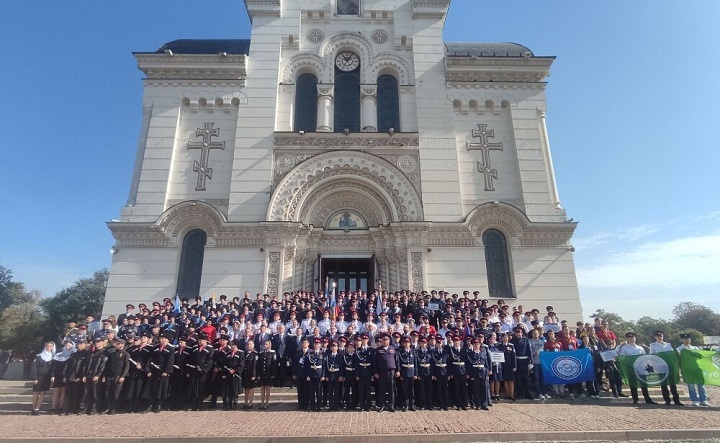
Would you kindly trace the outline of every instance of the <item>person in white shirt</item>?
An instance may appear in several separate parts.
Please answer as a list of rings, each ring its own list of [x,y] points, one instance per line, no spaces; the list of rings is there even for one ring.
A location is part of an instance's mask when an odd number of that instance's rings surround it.
[[[653,336],[656,341],[650,344],[650,354],[657,354],[663,352],[672,352],[674,350],[671,344],[663,341],[664,335],[663,331],[654,331]],[[671,403],[670,393],[672,393],[672,398],[675,405],[682,406],[684,405],[680,401],[679,394],[677,390],[677,386],[674,384],[669,385],[670,390],[668,392],[668,384],[664,381],[661,385],[661,392],[666,405],[670,405]]]
[[[617,348],[618,350],[618,355],[625,355],[629,356],[636,355],[642,355],[646,354],[645,349],[636,343],[636,334],[632,332],[625,333],[626,343]],[[658,404],[651,399],[647,386],[640,386],[646,404]],[[639,402],[637,389],[637,385],[630,383],[631,396],[635,405]]]
[[[704,385],[698,385],[687,383],[688,393],[693,406],[697,406],[708,407],[712,405],[707,402],[707,397],[705,387]],[[682,343],[676,350],[680,355],[683,349],[694,350],[699,350],[698,347],[691,344],[691,336],[688,334],[681,334]]]

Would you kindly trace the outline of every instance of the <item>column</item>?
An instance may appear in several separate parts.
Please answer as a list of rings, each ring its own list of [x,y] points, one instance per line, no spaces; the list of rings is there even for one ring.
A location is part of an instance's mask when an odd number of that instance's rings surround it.
[[[333,123],[334,115],[334,105],[333,101],[334,97],[334,85],[317,84],[318,95],[317,118],[317,132],[333,132],[334,122]]]
[[[135,206],[137,199],[140,177],[146,149],[151,117],[152,115],[153,104],[143,106],[143,113],[141,131],[136,156],[135,165],[131,182],[131,186],[127,203],[128,206]]]
[[[377,128],[378,124],[377,119],[377,84],[373,85],[361,85],[361,132],[377,132]]]
[[[536,109],[539,121],[539,126],[541,137],[541,141],[543,153],[546,164],[549,184],[552,202],[555,208],[561,208],[556,183],[553,164],[552,160],[546,123],[546,111],[538,108]]]

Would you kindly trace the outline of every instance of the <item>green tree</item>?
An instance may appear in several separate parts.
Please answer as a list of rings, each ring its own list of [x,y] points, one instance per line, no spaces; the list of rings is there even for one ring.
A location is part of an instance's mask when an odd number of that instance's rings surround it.
[[[96,317],[101,313],[108,279],[108,271],[104,269],[94,273],[93,277],[79,279],[73,285],[58,292],[55,296],[42,300],[40,304],[47,317],[47,332],[54,337],[63,336],[68,322],[77,322],[83,319],[88,315],[92,315]]]
[[[0,265],[0,312],[4,311],[8,307],[13,304],[13,288],[15,284],[12,280],[12,272],[8,269]]]
[[[651,343],[655,340],[653,334],[656,331],[662,331],[664,334],[664,341],[669,342],[674,342],[679,328],[671,321],[662,319],[655,319],[648,316],[641,317],[636,323],[637,327],[636,332],[638,336],[638,341],[647,344]]]
[[[720,335],[720,314],[715,312],[706,306],[690,302],[679,303],[673,310],[674,321],[680,329],[694,329],[699,331],[706,335]]]
[[[13,282],[9,289],[12,304],[0,312],[0,348],[13,350],[18,354],[26,351],[39,349],[43,340],[49,338],[43,336],[45,318],[39,306],[40,295],[37,291],[27,292],[22,283]]]
[[[635,324],[631,321],[626,321],[618,314],[606,311],[602,309],[598,309],[596,312],[590,315],[591,318],[601,318],[607,320],[609,324],[609,329],[619,336],[618,337],[621,341],[627,331],[635,331]]]

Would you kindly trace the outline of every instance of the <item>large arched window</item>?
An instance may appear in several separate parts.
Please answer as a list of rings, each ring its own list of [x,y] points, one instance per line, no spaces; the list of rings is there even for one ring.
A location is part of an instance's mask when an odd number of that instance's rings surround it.
[[[183,240],[182,250],[178,275],[177,294],[181,296],[194,297],[198,295],[200,289],[204,256],[204,248],[207,240],[207,236],[206,232],[200,229],[194,229],[187,233]]]
[[[507,242],[504,234],[496,229],[488,229],[482,236],[485,252],[486,267],[488,282],[489,296],[494,297],[503,298],[514,297],[511,278]]]
[[[387,132],[391,127],[396,131],[400,131],[399,100],[398,83],[396,78],[391,75],[381,75],[377,81],[377,105],[378,127],[378,132]]]
[[[312,74],[303,74],[298,77],[296,81],[296,93],[294,111],[294,131],[316,132],[317,127],[317,87],[318,81],[316,76]]]
[[[344,71],[335,67],[334,127],[334,132],[343,132],[346,128],[351,132],[360,132],[360,65],[351,71]]]

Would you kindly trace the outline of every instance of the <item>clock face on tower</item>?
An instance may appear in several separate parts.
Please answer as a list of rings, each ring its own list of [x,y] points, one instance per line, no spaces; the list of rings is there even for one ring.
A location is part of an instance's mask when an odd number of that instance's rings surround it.
[[[358,56],[351,52],[348,51],[339,53],[336,59],[336,65],[340,70],[348,72],[355,70],[359,65],[360,61]]]

